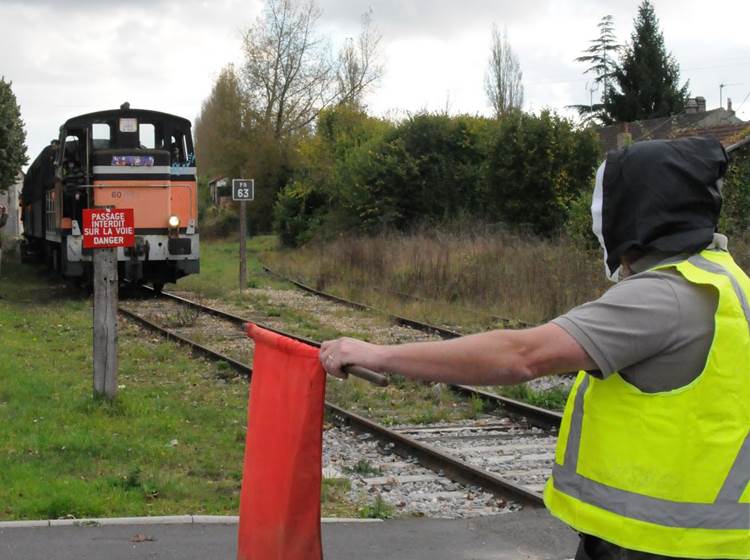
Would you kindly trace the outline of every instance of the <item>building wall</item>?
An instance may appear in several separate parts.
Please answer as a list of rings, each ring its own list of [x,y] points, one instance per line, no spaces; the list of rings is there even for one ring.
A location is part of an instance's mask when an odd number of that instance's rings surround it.
[[[6,192],[0,191],[0,203],[7,208],[9,217],[7,222],[0,232],[7,238],[17,238],[22,234],[21,211],[19,204],[19,197],[22,189],[23,181],[23,175],[21,175],[16,183],[10,187]]]

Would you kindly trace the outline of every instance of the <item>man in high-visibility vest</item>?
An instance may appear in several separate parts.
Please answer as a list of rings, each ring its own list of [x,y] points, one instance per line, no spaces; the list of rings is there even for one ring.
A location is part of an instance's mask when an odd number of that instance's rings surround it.
[[[547,509],[582,535],[576,559],[750,559],[750,280],[727,253],[727,238],[715,233],[722,201],[720,186],[729,159],[719,142],[705,137],[640,143],[609,154],[597,173],[592,206],[593,228],[603,248],[607,276],[619,281],[599,299],[582,305],[540,327],[517,331],[498,330],[447,341],[380,346],[346,338],[324,343],[319,356],[328,373],[341,376],[343,365],[355,364],[419,379],[483,385],[519,383],[547,375],[579,370],[563,416],[553,471],[544,493]]]

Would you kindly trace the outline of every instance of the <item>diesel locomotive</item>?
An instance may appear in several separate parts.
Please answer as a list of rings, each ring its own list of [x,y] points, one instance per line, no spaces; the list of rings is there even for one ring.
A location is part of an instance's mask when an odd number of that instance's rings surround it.
[[[85,208],[133,208],[135,224],[135,246],[117,249],[119,278],[134,283],[150,283],[160,292],[165,282],[174,282],[186,275],[199,272],[199,243],[196,170],[190,121],[164,112],[133,109],[126,102],[118,109],[85,114],[67,120],[60,128],[59,138],[54,140],[42,151],[29,168],[24,182],[21,199],[24,234],[22,257],[44,259],[48,267],[73,280],[90,278],[93,258],[92,250],[82,247],[82,215]]]

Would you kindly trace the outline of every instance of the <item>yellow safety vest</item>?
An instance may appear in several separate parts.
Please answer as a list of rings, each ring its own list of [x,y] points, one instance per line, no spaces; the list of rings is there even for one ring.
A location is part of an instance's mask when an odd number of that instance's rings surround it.
[[[663,555],[693,558],[750,559],[750,303],[750,280],[726,252],[706,250],[679,263],[656,268],[673,267],[692,283],[716,287],[719,296],[715,319],[715,333],[703,372],[686,387],[658,393],[643,393],[616,373],[603,380],[580,372],[569,397],[561,425],[553,472],[544,492],[545,504],[551,513],[580,532],[593,535],[625,548]]]

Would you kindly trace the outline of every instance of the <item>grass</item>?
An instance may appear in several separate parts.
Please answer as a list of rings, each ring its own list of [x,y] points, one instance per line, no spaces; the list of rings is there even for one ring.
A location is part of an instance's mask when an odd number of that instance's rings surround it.
[[[372,503],[365,505],[359,509],[359,518],[389,519],[394,516],[394,507],[385,501],[380,494],[377,494],[372,502]]]
[[[226,373],[227,366],[190,357],[180,348],[153,335],[146,336],[133,325],[121,321],[119,332],[119,395],[114,402],[92,398],[91,333],[91,301],[49,277],[41,270],[5,262],[0,280],[0,494],[0,519],[23,519],[184,514],[237,514],[246,427],[248,385],[244,379]],[[335,492],[322,502],[326,516],[341,511],[353,516],[357,507]]]
[[[356,464],[351,467],[345,468],[345,472],[349,474],[354,474],[365,477],[372,476],[376,476],[382,474],[381,469],[372,465],[369,460],[365,459],[360,459]]]
[[[326,398],[338,405],[388,426],[402,424],[424,424],[455,421],[477,417],[472,402],[446,389],[441,385],[433,385],[405,380],[397,376],[392,376],[390,385],[384,388],[374,387],[367,382],[351,377],[345,381],[329,378],[326,390]]]
[[[525,385],[514,385],[516,386],[496,387],[491,388],[499,393],[499,394],[537,406],[551,410],[562,411],[567,400],[569,389],[559,387],[543,390],[534,390]]]
[[[260,320],[277,319],[283,323],[284,329],[298,335],[321,341],[343,336],[348,336],[368,340],[368,334],[359,330],[337,328],[325,323],[324,318],[292,306],[273,302],[261,292],[241,293],[236,289],[238,244],[233,241],[212,240],[201,244],[201,274],[180,280],[177,288],[193,292],[200,298],[219,298],[225,303],[240,305]],[[363,381],[352,378],[344,383],[331,378],[327,385],[326,399],[388,425],[442,422],[476,417],[475,406],[470,402],[449,392],[429,385],[396,378],[390,387],[385,389],[377,388]],[[254,288],[296,289],[284,282],[280,282],[263,272],[259,263],[277,250],[276,239],[271,236],[261,236],[248,239],[248,279]],[[371,315],[343,308],[341,312],[351,319]],[[175,317],[176,322],[182,321],[182,317]],[[206,344],[210,345],[210,340],[201,340]]]
[[[349,493],[351,489],[351,484],[348,479],[340,478],[323,478],[321,488],[321,507],[323,516],[336,517],[357,517],[360,507],[352,503],[349,499]]]
[[[239,242],[235,240],[201,240],[201,273],[178,280],[177,288],[181,290],[188,290],[207,298],[229,297],[239,298]],[[247,287],[274,286],[281,285],[263,272],[260,262],[259,257],[269,251],[275,250],[277,246],[277,237],[268,235],[249,238],[246,245],[247,265]]]
[[[422,231],[412,235],[386,234],[375,237],[346,237],[292,251],[277,251],[267,256],[269,265],[290,276],[295,276],[316,287],[396,312],[437,323],[454,324],[470,329],[515,326],[520,322],[537,323],[547,320],[578,304],[596,297],[607,288],[599,255],[582,250],[564,238],[549,240],[525,238],[504,232],[479,229],[475,231]]]

